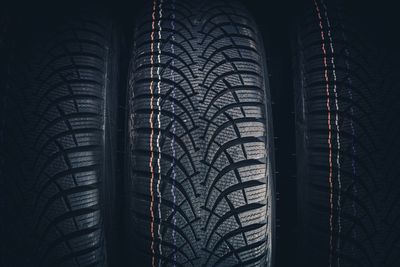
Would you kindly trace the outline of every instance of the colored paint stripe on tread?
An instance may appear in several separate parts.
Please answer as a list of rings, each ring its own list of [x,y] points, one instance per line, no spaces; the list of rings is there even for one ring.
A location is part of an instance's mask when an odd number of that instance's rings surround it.
[[[338,184],[337,195],[337,206],[338,212],[337,219],[338,223],[337,244],[336,251],[339,252],[340,248],[341,221],[341,178],[340,151],[341,147],[340,140],[339,113],[339,109],[337,89],[337,81],[335,59],[335,53],[332,36],[331,29],[331,25],[327,10],[327,7],[323,0],[321,0],[324,8],[324,13],[326,20],[328,31],[329,44],[331,52],[331,61],[333,80],[333,88],[335,104],[336,111],[335,114],[336,135],[337,149],[336,157],[337,171],[337,180]],[[340,267],[340,258],[339,253],[335,253],[337,254],[337,266]]]
[[[325,46],[325,32],[323,24],[323,21],[319,6],[316,0],[314,0],[317,16],[319,21],[319,25],[321,37],[321,48],[323,53],[324,75],[326,87],[325,88],[327,100],[326,101],[327,113],[328,135],[328,141],[327,139],[329,152],[328,158],[329,168],[328,182],[329,184],[329,202],[330,214],[329,219],[330,235],[329,244],[330,248],[329,257],[329,266],[332,266],[332,260],[333,242],[332,238],[333,232],[333,174],[332,151],[332,138],[331,119],[330,96],[330,91],[328,71],[327,56],[327,52]]]
[[[162,8],[163,0],[160,0],[159,5],[159,9],[158,32],[158,40],[157,49],[158,55],[157,60],[158,58],[157,75],[158,80],[157,83],[157,92],[158,96],[157,101],[157,108],[158,112],[157,117],[158,124],[157,147],[158,156],[157,163],[158,178],[157,183],[157,189],[156,187],[158,198],[158,212],[159,222],[158,226],[159,250],[159,266],[161,266],[162,250],[162,236],[161,231],[162,215],[161,211],[162,195],[160,189],[161,180],[162,176],[161,163],[161,148],[160,144],[161,130],[161,112],[162,112],[160,103],[161,99],[161,82],[162,78],[160,73],[161,63],[161,56],[162,52],[161,47],[162,33],[161,35],[162,29]]]
[[[152,29],[150,39],[150,62],[151,66],[150,71],[150,84],[149,89],[151,97],[150,102],[150,111],[151,109],[150,115],[149,122],[151,130],[149,143],[150,147],[150,157],[149,162],[150,174],[150,183],[149,187],[150,191],[150,223],[151,245],[150,249],[152,256],[152,266],[155,267],[155,262],[154,239],[155,238],[154,231],[154,194],[153,190],[154,184],[154,173],[153,164],[154,152],[153,145],[154,127],[153,123],[154,109],[154,53],[154,44],[155,24],[156,16],[155,18],[156,8],[156,0],[153,1],[152,18]]]
[[[175,228],[177,222],[175,213],[176,205],[176,195],[175,188],[176,184],[175,183],[176,179],[175,160],[176,155],[175,142],[176,127],[175,124],[175,108],[174,103],[172,100],[170,106],[173,115],[171,119],[172,127],[172,132],[173,134],[171,140],[171,146],[172,156],[173,160],[171,162],[172,178],[171,194],[173,198],[173,212],[172,210],[173,217],[173,221],[172,236],[174,248],[173,255],[174,262],[172,266],[176,267],[177,255],[176,247],[177,249]],[[175,28],[175,0],[172,0],[172,6],[171,4],[172,9],[171,20],[172,36],[171,38],[172,40],[170,48],[173,55],[175,54],[175,50],[174,43],[176,38],[174,34]],[[172,82],[175,83],[175,77],[173,69],[175,65],[175,59],[173,58],[171,63],[172,67],[170,73]],[[175,91],[175,87],[173,84],[172,92],[172,97],[174,100],[176,96]]]

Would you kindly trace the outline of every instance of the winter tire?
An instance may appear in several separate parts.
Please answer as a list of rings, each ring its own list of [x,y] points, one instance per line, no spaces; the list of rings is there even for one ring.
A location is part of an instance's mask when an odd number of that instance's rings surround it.
[[[141,260],[141,266],[263,266],[272,264],[274,233],[274,194],[271,113],[267,70],[260,36],[251,15],[237,2],[214,1],[154,0],[145,9],[137,23],[134,39],[134,47],[129,75],[128,98],[129,138],[127,196],[128,255],[135,261]]]
[[[380,90],[376,77],[378,73],[379,58],[369,47],[368,36],[362,31],[356,31],[350,18],[343,11],[338,1],[317,0],[309,1],[297,24],[296,37],[294,44],[295,57],[294,72],[295,77],[297,152],[299,228],[300,243],[299,252],[302,263],[311,266],[378,266],[381,251],[379,237],[380,233],[379,194],[382,187],[378,174],[379,158],[381,147],[379,138]]]
[[[20,63],[10,87],[10,97],[15,105],[9,112],[8,129],[14,129],[14,135],[11,139],[17,144],[11,148],[8,156],[9,168],[8,173],[12,173],[12,182],[16,187],[15,198],[18,204],[15,214],[19,215],[20,221],[13,224],[20,224],[19,235],[14,238],[24,245],[18,257],[10,260],[13,266],[106,266],[112,261],[115,235],[115,206],[114,185],[116,177],[116,130],[117,100],[118,42],[115,27],[108,17],[93,10],[88,14],[75,10],[74,15],[67,18],[54,18],[52,25],[40,20],[29,26],[33,27],[31,39],[28,31],[26,43],[29,43],[30,50],[21,52],[16,58]]]

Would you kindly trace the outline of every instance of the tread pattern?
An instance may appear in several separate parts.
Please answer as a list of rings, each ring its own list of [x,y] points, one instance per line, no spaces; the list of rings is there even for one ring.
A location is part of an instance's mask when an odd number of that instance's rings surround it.
[[[105,246],[103,187],[107,179],[113,179],[106,170],[105,158],[107,137],[106,132],[110,131],[111,109],[105,106],[109,103],[108,91],[113,80],[111,75],[113,46],[111,42],[111,23],[101,16],[97,17],[86,16],[57,22],[57,26],[51,32],[41,35],[35,43],[32,57],[28,61],[24,85],[16,98],[24,124],[19,140],[24,156],[21,162],[22,174],[18,183],[22,198],[21,203],[25,223],[32,247],[27,264],[37,266],[106,266],[107,252]]]
[[[130,147],[128,191],[128,201],[129,213],[127,226],[130,231],[129,251],[135,251],[135,259],[143,259],[143,265],[192,266],[255,266],[270,263],[272,237],[271,199],[273,187],[268,147],[270,143],[270,136],[266,113],[266,83],[260,42],[257,29],[249,14],[235,1],[192,1],[164,0],[155,1],[147,6],[143,17],[137,22],[129,81]],[[155,159],[161,157],[161,176]],[[156,192],[158,183],[160,183],[161,200]],[[157,94],[159,81],[161,85],[161,94]],[[152,164],[153,172],[149,169],[149,160]],[[161,230],[161,236],[156,232],[159,226]],[[159,137],[160,148],[156,145]],[[161,213],[156,209],[161,205]]]
[[[267,162],[270,160],[267,149],[271,132],[267,132],[266,122],[265,77],[263,77],[263,60],[258,33],[250,15],[237,3],[222,1],[205,5],[202,10],[199,44],[202,48],[199,54],[199,64],[203,75],[200,83],[201,91],[201,107],[202,135],[204,146],[202,163],[204,172],[202,184],[205,188],[202,211],[204,236],[203,245],[205,266],[258,266],[270,264],[271,226],[271,215],[268,206],[271,200],[269,181],[272,177]]]
[[[357,33],[349,31],[354,25],[347,19],[346,15],[334,1],[319,0],[310,2],[308,11],[304,15],[297,32],[297,61],[296,65],[297,85],[296,91],[297,97],[296,115],[298,136],[298,157],[302,158],[298,166],[300,176],[299,187],[301,217],[300,221],[302,241],[301,250],[307,262],[317,266],[325,265],[334,266],[377,266],[379,257],[371,256],[380,254],[379,231],[379,195],[382,185],[378,178],[379,156],[381,146],[379,138],[380,128],[379,92],[376,76],[378,72],[373,66],[372,53],[360,40]],[[317,249],[319,253],[313,253]]]
[[[128,206],[132,215],[128,219],[128,229],[131,234],[130,245],[137,246],[131,250],[136,251],[135,260],[142,259],[142,266],[154,266],[161,260],[169,265],[186,266],[196,266],[199,259],[200,219],[199,208],[200,190],[199,186],[198,141],[198,119],[194,117],[198,112],[198,104],[196,88],[197,70],[194,56],[195,50],[195,38],[192,26],[194,6],[188,1],[153,1],[145,7],[145,15],[137,23],[134,40],[135,40],[129,79],[129,109],[130,119],[129,123],[130,141],[130,170]],[[157,158],[160,158],[161,174],[159,171]],[[161,94],[157,93],[159,84]],[[148,169],[150,160],[152,170]],[[161,195],[156,194],[159,187]],[[157,233],[160,226],[161,236]],[[161,213],[157,212],[159,204]]]

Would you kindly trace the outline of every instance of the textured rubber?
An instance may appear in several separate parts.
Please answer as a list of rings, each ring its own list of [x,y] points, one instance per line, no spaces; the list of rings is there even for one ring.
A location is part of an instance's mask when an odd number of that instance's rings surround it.
[[[137,23],[129,80],[129,131],[130,135],[129,178],[126,184],[128,213],[126,228],[129,232],[127,251],[137,265],[141,259],[141,266],[254,266],[271,265],[273,234],[274,183],[272,173],[272,130],[270,116],[269,89],[261,42],[257,29],[249,13],[236,1],[206,1],[154,0],[145,9]]]
[[[9,150],[16,155],[9,156],[19,161],[12,163],[15,168],[11,172],[18,189],[18,211],[20,222],[23,226],[18,237],[24,242],[23,250],[13,264],[20,266],[106,266],[111,256],[112,241],[115,169],[117,94],[117,68],[118,48],[115,28],[106,15],[92,13],[92,15],[74,15],[66,19],[60,18],[51,25],[42,25],[41,32],[37,32],[32,42],[33,46],[29,53],[24,53],[22,69],[13,83],[12,96],[16,107],[9,115],[10,121],[14,122],[16,146]]]
[[[298,186],[299,224],[300,239],[299,254],[305,265],[312,266],[379,266],[382,249],[379,239],[380,232],[379,195],[382,185],[378,175],[380,167],[378,163],[381,145],[379,137],[380,129],[380,92],[376,77],[379,58],[369,48],[365,32],[355,30],[351,18],[344,13],[338,1],[317,0],[309,1],[296,30],[296,40],[294,45],[295,59],[294,70],[295,76]]]

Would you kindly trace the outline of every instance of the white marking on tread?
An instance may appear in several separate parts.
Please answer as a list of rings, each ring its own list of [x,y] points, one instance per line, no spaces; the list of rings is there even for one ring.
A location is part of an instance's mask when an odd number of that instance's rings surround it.
[[[337,85],[336,68],[334,56],[335,52],[334,53],[333,41],[331,33],[331,26],[327,11],[327,7],[324,1],[321,0],[325,11],[324,13],[326,18],[328,29],[328,36],[330,44],[331,55],[331,59],[333,78],[334,92],[336,112],[335,121],[337,136],[337,154],[336,159],[337,165],[338,195],[337,201],[338,213],[338,229],[337,246],[336,250],[339,252],[340,248],[341,221],[341,177],[340,170],[341,172],[340,159],[340,151],[341,147],[340,140],[339,115],[338,116],[339,111],[338,97],[337,90]],[[337,252],[337,266],[340,267],[340,256]]]
[[[321,37],[321,48],[323,53],[324,75],[325,80],[326,84],[326,97],[327,95],[326,103],[327,113],[328,135],[328,140],[327,138],[329,152],[328,155],[329,155],[328,159],[329,165],[329,175],[328,179],[329,187],[329,202],[330,212],[329,217],[330,235],[329,244],[330,248],[329,253],[329,266],[332,266],[333,236],[332,237],[333,231],[333,175],[332,152],[332,139],[331,118],[330,97],[329,78],[328,73],[327,56],[327,52],[325,46],[325,33],[321,14],[317,0],[314,0],[317,16],[319,21],[319,25]]]
[[[157,47],[158,53],[158,64],[157,69],[158,83],[157,81],[158,95],[157,104],[158,114],[157,118],[158,122],[158,127],[159,131],[158,132],[157,139],[158,161],[157,159],[158,171],[157,191],[158,197],[158,208],[159,222],[158,226],[159,246],[159,255],[160,253],[159,262],[159,266],[161,266],[162,247],[162,243],[161,226],[162,220],[161,207],[162,197],[160,189],[161,175],[162,177],[161,168],[161,149],[160,145],[161,129],[161,107],[160,103],[161,97],[161,77],[160,73],[161,55],[161,46],[160,48],[162,35],[161,34],[162,28],[161,24],[162,20],[162,6],[163,0],[160,0],[159,6],[158,37],[159,38]]]
[[[150,200],[150,223],[151,245],[152,267],[155,267],[155,262],[154,239],[155,236],[154,231],[154,190],[153,192],[154,186],[154,169],[153,165],[154,151],[153,145],[154,127],[153,119],[154,113],[154,73],[153,75],[154,69],[154,40],[156,13],[156,6],[157,0],[153,0],[152,19],[152,29],[150,39],[150,66],[151,64],[150,73],[150,82],[149,89],[151,97],[150,102],[150,111],[151,109],[149,120],[151,131],[149,143],[150,149],[149,167],[151,175],[150,176],[150,182],[149,186],[151,199]]]
[[[175,145],[175,136],[176,132],[175,119],[175,108],[174,103],[175,102],[171,101],[171,108],[173,116],[171,119],[173,136],[171,140],[171,147],[173,160],[171,162],[172,176],[172,180],[171,193],[173,197],[173,211],[172,209],[173,217],[173,223],[172,234],[174,249],[173,256],[174,260],[173,265],[175,267],[177,258],[176,243],[176,236],[175,229],[177,221],[175,213],[176,205],[176,201],[175,184],[176,180],[175,161],[176,154]],[[172,12],[171,27],[174,32],[175,29],[175,0],[172,0]],[[175,78],[174,71],[171,69],[170,73],[173,84],[172,93],[172,97],[175,101],[176,94],[175,96],[175,85],[174,87]],[[175,41],[175,36],[173,31],[172,36],[171,48],[171,52],[174,56],[175,50],[173,42]],[[173,57],[171,64],[173,68],[175,65],[175,59]]]

